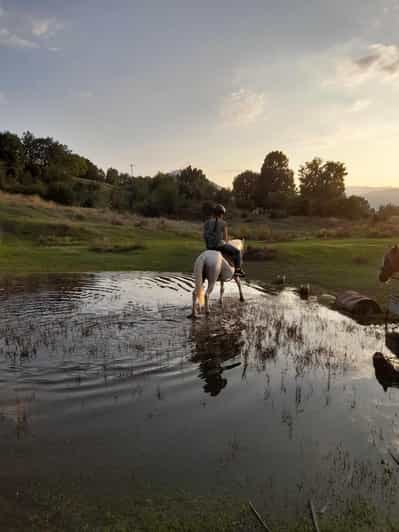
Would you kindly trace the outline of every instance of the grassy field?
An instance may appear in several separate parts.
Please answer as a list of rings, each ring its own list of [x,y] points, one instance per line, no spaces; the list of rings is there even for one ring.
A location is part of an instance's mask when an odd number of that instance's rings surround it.
[[[200,223],[159,219],[147,219],[132,215],[123,215],[107,210],[86,209],[60,206],[32,197],[19,196],[0,193],[0,275],[40,272],[63,272],[141,270],[180,271],[191,271],[194,258],[203,248]],[[288,284],[296,286],[302,283],[309,283],[318,291],[338,291],[344,289],[357,289],[384,301],[389,288],[381,286],[377,280],[378,269],[385,251],[396,239],[383,233],[383,238],[361,237],[360,227],[353,227],[353,236],[337,238],[326,238],[325,220],[306,221],[302,218],[271,222],[251,220],[239,221],[232,224],[232,231],[237,236],[254,237],[247,240],[247,244],[258,247],[271,246],[276,250],[275,259],[262,262],[247,262],[245,266],[249,278],[272,284],[278,274],[286,274]],[[329,229],[329,235],[350,234],[350,227],[342,228],[336,220]]]

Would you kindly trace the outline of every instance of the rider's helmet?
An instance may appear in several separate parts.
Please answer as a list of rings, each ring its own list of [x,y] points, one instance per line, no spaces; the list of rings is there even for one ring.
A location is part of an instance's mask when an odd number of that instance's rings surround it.
[[[224,206],[221,204],[217,204],[214,209],[214,214],[217,216],[224,215],[226,214],[226,210]]]

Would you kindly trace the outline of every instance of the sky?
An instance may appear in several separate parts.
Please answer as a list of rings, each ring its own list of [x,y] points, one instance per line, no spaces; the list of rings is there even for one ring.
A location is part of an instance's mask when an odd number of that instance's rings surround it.
[[[259,171],[266,153],[277,149],[286,152],[293,170],[314,157],[345,162],[348,169],[347,185],[399,186],[396,156],[399,145],[399,0],[151,0],[0,0],[0,130],[9,130],[19,134],[28,129],[38,136],[52,136],[105,169],[112,166],[126,173],[134,163],[134,175],[153,175],[159,171],[172,171],[190,164],[203,169],[208,178],[224,186],[231,186],[234,176],[247,169]]]

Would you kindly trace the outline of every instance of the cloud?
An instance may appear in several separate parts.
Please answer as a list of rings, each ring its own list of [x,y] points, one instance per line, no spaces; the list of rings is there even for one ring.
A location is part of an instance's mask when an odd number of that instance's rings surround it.
[[[6,105],[8,102],[6,95],[2,92],[0,90],[0,105]]]
[[[336,81],[347,86],[351,86],[358,85],[371,80],[382,81],[391,81],[399,77],[399,47],[395,45],[386,45],[378,43],[367,46],[367,51],[357,58],[347,57],[342,57],[337,61],[336,70]]]
[[[358,99],[350,106],[349,111],[349,112],[354,113],[358,113],[368,108],[371,104],[371,100],[367,99]]]
[[[3,8],[0,6],[0,16],[3,16],[5,12]]]
[[[220,111],[220,115],[223,121],[223,122],[235,125],[247,125],[253,123],[264,115],[265,107],[265,94],[241,88],[237,91],[231,93],[223,102]]]
[[[370,53],[354,61],[354,65],[358,67],[362,71],[376,70],[389,75],[396,75],[399,71],[399,47],[395,45],[374,44],[369,47]]]
[[[386,0],[386,4],[383,8],[383,13],[386,15],[391,13],[395,11],[399,11],[399,1],[397,0]]]
[[[46,18],[42,19],[32,19],[32,34],[36,37],[42,37],[46,38],[54,36],[58,31],[62,29],[63,26],[57,20],[53,18]]]
[[[31,49],[39,47],[38,44],[32,41],[22,38],[15,34],[10,32],[7,28],[2,28],[0,31],[0,47],[15,48],[29,48]]]
[[[80,98],[86,99],[91,98],[95,95],[94,94],[92,91],[88,90],[82,90],[77,93],[77,96]]]

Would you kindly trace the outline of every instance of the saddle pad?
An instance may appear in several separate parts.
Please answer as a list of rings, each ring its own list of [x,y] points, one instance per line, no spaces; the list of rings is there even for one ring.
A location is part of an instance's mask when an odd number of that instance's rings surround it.
[[[227,261],[229,265],[234,268],[235,267],[234,262],[231,256],[226,254],[222,253],[223,258]]]

